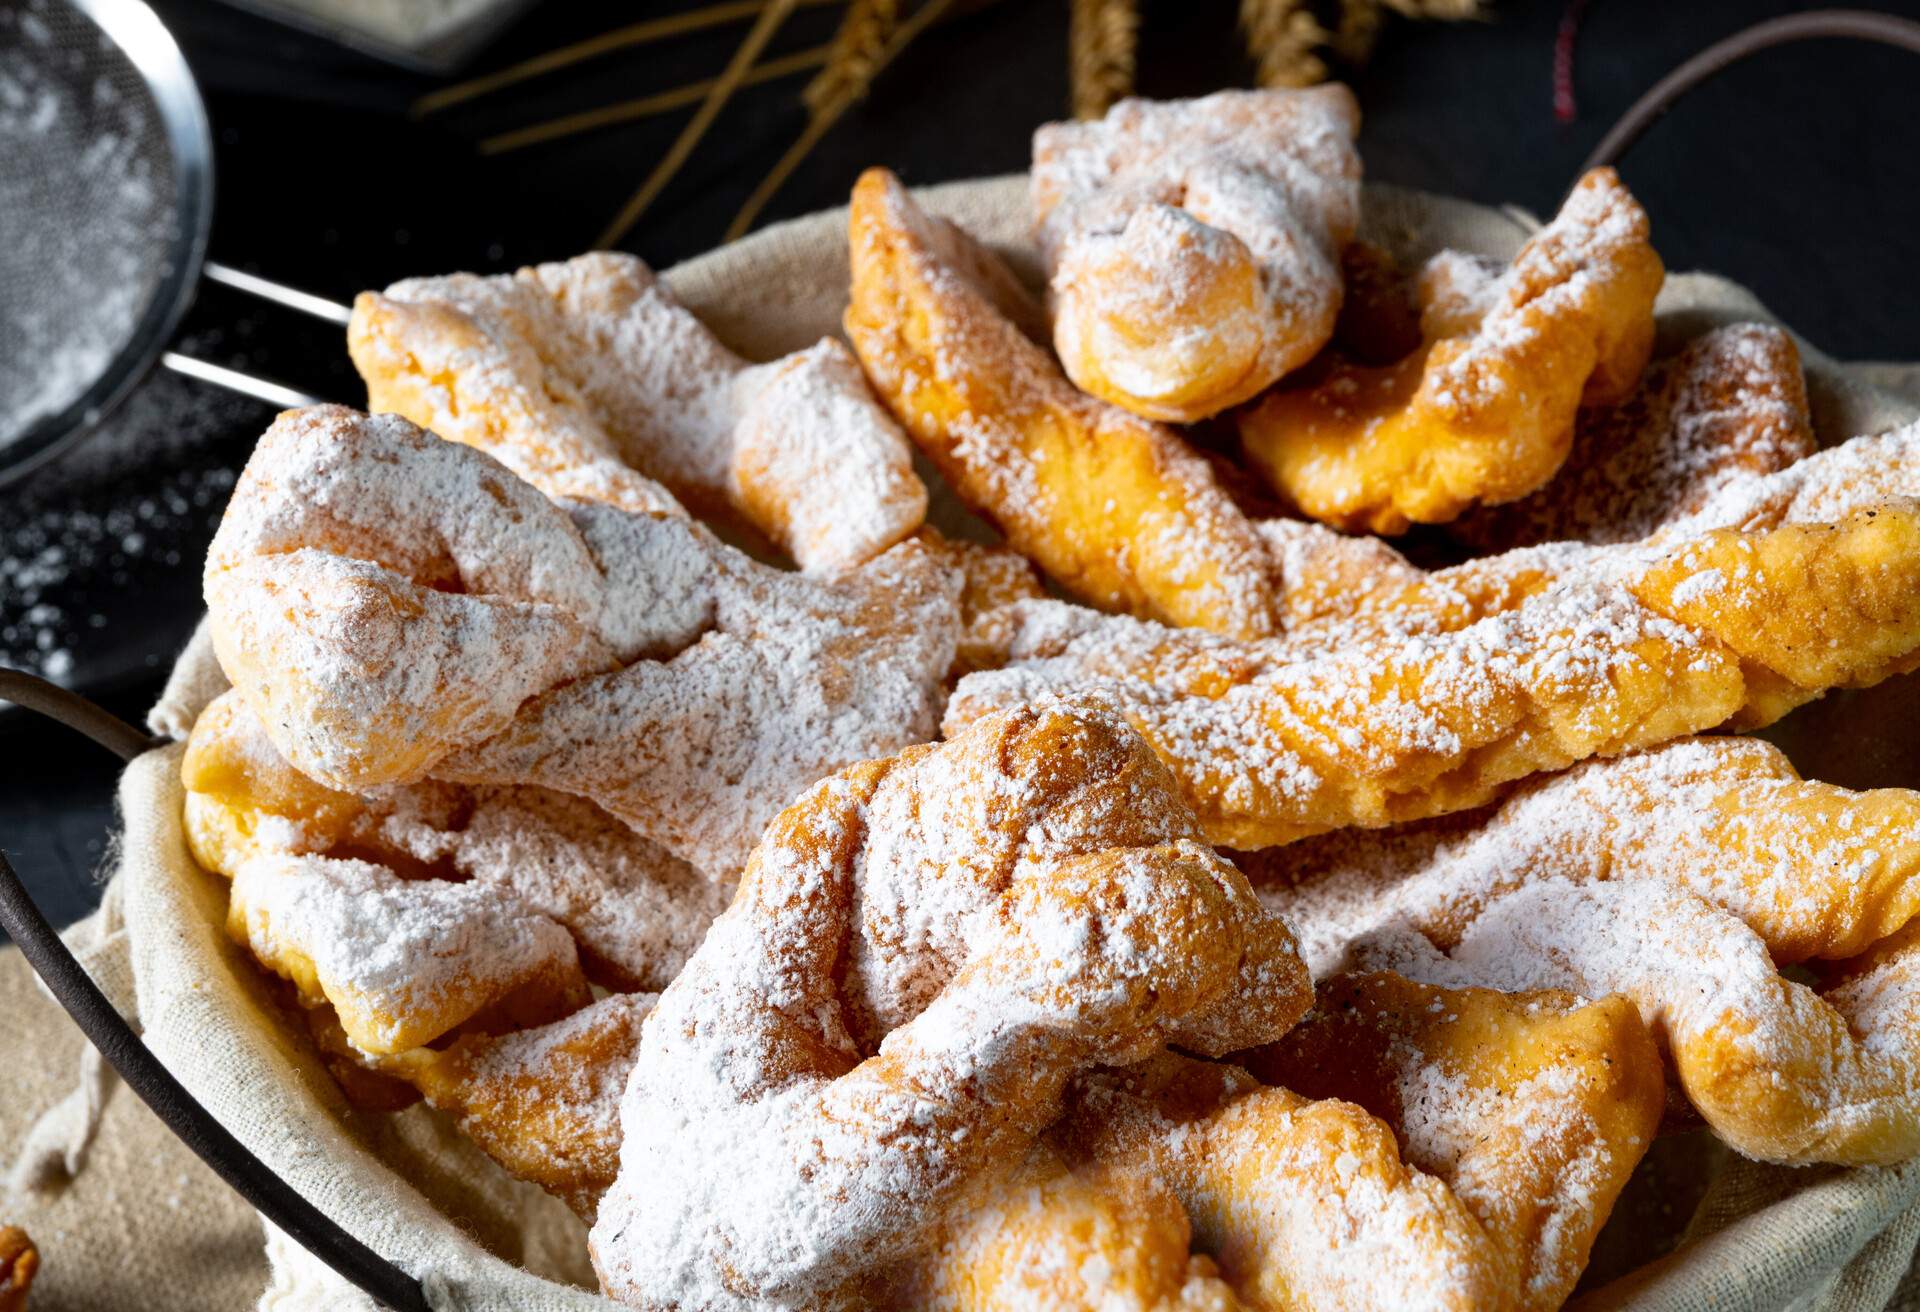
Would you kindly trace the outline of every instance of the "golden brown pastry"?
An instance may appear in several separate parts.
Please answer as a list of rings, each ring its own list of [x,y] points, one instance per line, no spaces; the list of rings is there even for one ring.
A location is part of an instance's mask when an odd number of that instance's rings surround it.
[[[956,227],[923,213],[892,174],[876,169],[864,174],[854,192],[849,226],[854,285],[845,326],[875,387],[959,497],[1065,589],[1097,606],[1242,637],[1275,632],[1272,565],[1255,528],[1222,490],[1204,458],[1170,430],[1087,396],[1070,385],[1044,350],[1026,338],[965,271],[991,258]]]
[[[831,338],[765,366],[752,367],[720,343],[639,260],[629,255],[601,252],[490,278],[466,274],[408,280],[357,299],[349,329],[349,350],[368,387],[370,411],[397,413],[441,436],[481,448],[551,495],[606,500],[630,510],[678,512],[681,499],[702,514],[739,514],[808,570],[841,570],[864,563],[914,531],[925,517],[926,497],[901,431],[877,404],[846,347]]]
[[[1185,101],[1122,100],[1097,121],[1047,124],[1034,136],[1032,194],[1037,235],[1051,276],[1055,348],[1069,378],[1084,391],[1148,419],[1192,423],[1250,398],[1315,355],[1332,334],[1342,292],[1340,254],[1358,222],[1361,168],[1355,145],[1359,107],[1345,86],[1329,85],[1303,90],[1225,91]]]
[[[449,1114],[480,1148],[517,1178],[533,1182],[567,1202],[584,1220],[592,1221],[600,1198],[617,1174],[620,1140],[618,1115],[621,1095],[638,1051],[641,1024],[657,1000],[654,994],[613,994],[548,1025],[503,1034],[465,1033],[443,1049],[419,1048],[381,1061],[378,1067],[414,1085],[432,1106]]]
[[[1341,1312],[1405,1306],[1468,1310],[1558,1308],[1577,1280],[1595,1236],[1658,1126],[1663,1092],[1657,1050],[1633,1008],[1620,998],[1589,1005],[1560,992],[1514,995],[1423,987],[1387,974],[1330,982],[1300,1027],[1229,1065],[1163,1054],[1129,1068],[1079,1076],[1044,1156],[1030,1157],[969,1213],[935,1258],[932,1307],[960,1309],[1011,1306]]]
[[[711,879],[583,799],[535,787],[465,787],[431,781],[354,794],[317,785],[285,762],[236,691],[228,691],[208,706],[196,721],[182,764],[187,839],[202,867],[231,878],[248,858],[264,853],[355,858],[378,864],[407,878],[439,878],[495,889],[560,924],[572,935],[586,976],[596,984],[622,992],[660,989],[677,973],[731,893],[732,881]]]
[[[1458,627],[1444,613],[1425,630],[1333,628],[1320,640],[1242,643],[1082,612],[1051,602],[1021,602],[1009,608],[1018,626],[1007,667],[963,678],[945,714],[949,733],[1002,707],[1056,695],[1098,703],[1122,713],[1168,763],[1211,841],[1252,850],[1355,824],[1375,826],[1481,805],[1514,779],[1724,725],[1761,725],[1832,687],[1869,685],[1920,661],[1920,501],[1904,500],[1858,511],[1835,523],[1788,523],[1752,531],[1717,529],[1610,558],[1611,569],[1547,580]]]
[[[1238,1058],[1255,1077],[1305,1096],[1354,1103],[1392,1127],[1407,1165],[1443,1181],[1483,1228],[1504,1277],[1490,1305],[1551,1312],[1570,1296],[1612,1206],[1656,1134],[1664,1101],[1664,1083],[1654,1039],[1626,999],[1611,996],[1591,1002],[1561,991],[1505,992],[1432,988],[1389,973],[1342,976],[1318,987],[1314,1011],[1279,1041]]]
[[[1452,535],[1480,549],[1499,551],[1557,540],[1616,543],[1638,540],[1703,507],[1723,488],[1747,475],[1773,473],[1813,454],[1816,449],[1798,351],[1789,335],[1761,324],[1739,324],[1702,334],[1674,356],[1654,363],[1633,395],[1615,407],[1582,410],[1576,421],[1573,453],[1557,475],[1539,491],[1509,504],[1472,510],[1450,526]]]
[[[1893,1164],[1920,1155],[1920,935],[1911,923],[1853,963],[1851,969],[1818,989],[1783,977],[1761,938],[1729,912],[1685,887],[1654,878],[1584,883],[1547,876],[1491,902],[1444,953],[1414,930],[1383,930],[1354,945],[1353,958],[1362,969],[1387,969],[1445,987],[1562,988],[1590,997],[1619,993],[1632,1001],[1660,1042],[1689,1101],[1724,1143],[1749,1157],[1788,1164]]]
[[[402,880],[384,867],[349,859],[267,853],[249,858],[236,869],[230,888],[228,931],[265,969],[292,982],[307,1005],[329,1004],[354,1048],[380,1056],[420,1047],[468,1023],[512,1028],[549,1021],[579,1008],[592,996],[566,929],[501,888],[431,879]]]
[[[1369,367],[1330,357],[1297,380],[1280,386],[1239,417],[1242,446],[1279,492],[1309,517],[1342,528],[1399,534],[1413,523],[1447,523],[1476,503],[1497,504],[1523,496],[1547,483],[1569,454],[1579,407],[1615,404],[1632,390],[1651,351],[1653,302],[1663,280],[1663,266],[1647,241],[1647,217],[1609,168],[1582,178],[1557,218],[1528,241],[1481,308],[1470,298],[1443,299],[1422,318],[1426,341],[1420,350],[1393,364]]]
[[[1110,717],[1062,710],[1022,710],[991,718],[946,744],[922,746],[825,780],[780,816],[756,850],[735,900],[649,1018],[622,1111],[621,1175],[602,1202],[591,1243],[603,1285],[615,1298],[683,1306],[736,1306],[753,1299],[809,1304],[842,1297],[927,1248],[983,1176],[1015,1162],[1055,1114],[1068,1079],[1098,1064],[1138,1060],[1168,1043],[1216,1055],[1278,1037],[1307,1005],[1305,979],[1283,922],[1259,912],[1240,874],[1200,842],[1162,767],[1126,727]]]
[[[1652,880],[1690,891],[1740,918],[1781,965],[1858,956],[1920,915],[1920,792],[1894,788],[1857,792],[1800,778],[1781,751],[1757,739],[1728,736],[1693,738],[1527,781],[1492,808],[1384,830],[1348,830],[1237,858],[1265,903],[1296,926],[1305,959],[1318,976],[1344,969],[1353,944],[1382,929],[1412,928],[1444,949],[1453,946],[1470,923],[1495,901],[1534,880],[1555,877],[1578,882]]]
[[[12,1226],[0,1226],[0,1312],[25,1312],[30,1288],[39,1267],[39,1255],[31,1240],[24,1231]]]
[[[428,778],[478,785],[535,785],[583,797],[717,879],[733,878],[766,821],[799,790],[835,769],[931,737],[955,649],[958,576],[909,541],[855,571],[818,579],[754,563],[685,518],[639,515],[594,501],[557,505],[478,450],[437,439],[402,419],[318,406],[281,415],[247,464],[209,553],[204,584],[219,661],[283,756],[309,778],[349,791]]]

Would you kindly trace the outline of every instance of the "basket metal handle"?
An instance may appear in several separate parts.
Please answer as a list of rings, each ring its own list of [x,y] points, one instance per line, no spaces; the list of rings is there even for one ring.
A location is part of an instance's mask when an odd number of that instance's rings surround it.
[[[1752,25],[1710,45],[1672,70],[1639,97],[1604,136],[1579,171],[1583,175],[1593,168],[1615,163],[1668,111],[1688,93],[1735,64],[1765,50],[1784,44],[1817,39],[1856,39],[1881,43],[1920,53],[1920,22],[1874,11],[1851,9],[1823,9],[1791,14]]]
[[[129,1087],[156,1113],[164,1124],[254,1208],[352,1284],[395,1312],[432,1312],[420,1283],[324,1214],[264,1164],[186,1090],[105,997],[37,907],[4,853],[0,853],[0,923],[59,1002]],[[82,734],[126,761],[164,744],[83,697],[22,672],[0,668],[0,699],[36,712]]]

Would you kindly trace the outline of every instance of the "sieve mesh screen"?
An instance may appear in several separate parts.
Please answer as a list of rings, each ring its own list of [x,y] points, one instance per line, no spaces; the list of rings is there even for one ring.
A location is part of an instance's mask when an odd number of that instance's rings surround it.
[[[175,163],[158,106],[138,68],[88,17],[62,0],[0,0],[0,449],[25,436],[81,399],[114,362],[168,277],[177,239]]]

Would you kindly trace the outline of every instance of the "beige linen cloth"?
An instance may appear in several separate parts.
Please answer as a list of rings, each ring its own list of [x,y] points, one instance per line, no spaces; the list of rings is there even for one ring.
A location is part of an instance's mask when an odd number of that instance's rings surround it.
[[[361,1116],[348,1107],[302,1037],[284,1025],[257,972],[223,934],[224,885],[194,866],[182,841],[178,745],[135,761],[120,786],[123,835],[102,911],[67,934],[84,962],[176,1074],[242,1141],[314,1203],[421,1280],[439,1312],[557,1312],[611,1307],[592,1293],[580,1224],[553,1199],[507,1179],[435,1114],[418,1107],[396,1117]],[[33,1312],[259,1307],[277,1312],[370,1308],[371,1303],[261,1222],[112,1079],[11,948],[0,957],[0,1157],[14,1157],[0,1219],[27,1226],[44,1251]],[[1920,1169],[1787,1171],[1733,1160],[1698,1133],[1661,1142],[1603,1236],[1582,1310],[1920,1309],[1920,1289],[1905,1281],[1920,1234]],[[844,212],[785,224],[671,271],[675,290],[739,351],[763,359],[835,331],[845,299]],[[1809,770],[1853,785],[1915,783],[1915,680],[1907,688],[1831,697],[1778,735]],[[1379,187],[1369,189],[1367,233],[1412,260],[1445,246],[1509,257],[1532,225],[1526,216]],[[1839,366],[1807,350],[1819,429],[1826,441],[1885,428],[1920,414],[1920,367]],[[1032,276],[1021,178],[934,187],[926,200],[1007,251]],[[1670,278],[1660,304],[1662,335],[1671,343],[1718,323],[1769,317],[1751,295],[1721,279],[1689,274]],[[177,739],[224,683],[202,634],[183,656],[151,723]]]

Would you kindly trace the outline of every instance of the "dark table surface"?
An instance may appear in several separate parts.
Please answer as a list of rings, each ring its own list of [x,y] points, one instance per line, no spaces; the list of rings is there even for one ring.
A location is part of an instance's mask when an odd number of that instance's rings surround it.
[[[685,112],[502,156],[480,157],[479,139],[536,120],[709,77],[723,65],[740,28],[624,53],[419,122],[406,111],[437,79],[401,72],[207,0],[155,0],[197,72],[213,119],[219,183],[212,256],[341,299],[406,275],[464,268],[492,271],[584,250],[681,127]],[[1844,359],[1920,359],[1920,317],[1907,310],[1920,248],[1909,205],[1920,183],[1920,124],[1899,100],[1920,67],[1900,52],[1844,42],[1770,51],[1698,93],[1633,151],[1622,171],[1654,217],[1656,242],[1671,269],[1708,268],[1742,281],[1815,344]],[[68,673],[124,716],[139,718],[198,612],[198,562],[229,486],[268,412],[181,381],[156,377],[100,443],[0,496],[0,640],[17,644],[44,628]],[[1501,0],[1492,22],[1450,26],[1390,23],[1374,60],[1351,78],[1367,115],[1361,143],[1369,177],[1548,212],[1602,132],[1641,90],[1690,53],[1750,21],[1801,7],[1764,0],[1676,5],[1669,0],[1595,0],[1585,7],[1577,49],[1578,118],[1563,124],[1552,113],[1552,64],[1561,0]],[[1003,0],[938,28],[903,55],[780,192],[763,222],[838,204],[861,167],[883,162],[918,183],[1022,169],[1031,128],[1063,112],[1067,3]],[[42,723],[0,713],[0,841],[55,921],[71,920],[92,905],[113,819],[114,761]],[[745,91],[625,244],[659,266],[707,249],[802,125],[795,79]],[[208,286],[185,326],[190,350],[348,402],[361,398],[337,333]],[[1230,0],[1143,0],[1140,91],[1162,97],[1247,82]],[[546,4],[506,32],[472,67],[479,72],[681,5]],[[820,9],[799,14],[774,50],[824,41],[833,16]],[[1920,17],[1920,0],[1880,7]]]

